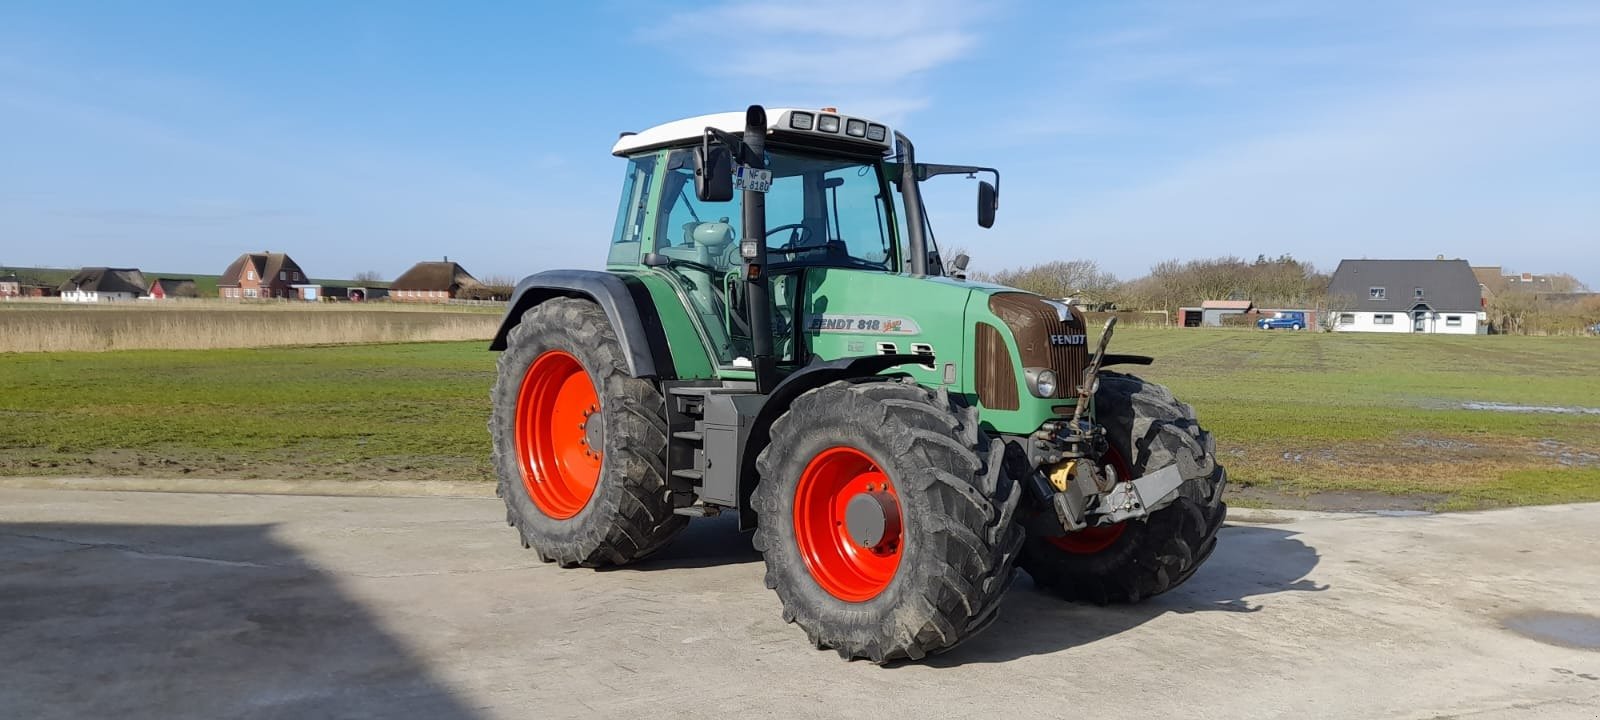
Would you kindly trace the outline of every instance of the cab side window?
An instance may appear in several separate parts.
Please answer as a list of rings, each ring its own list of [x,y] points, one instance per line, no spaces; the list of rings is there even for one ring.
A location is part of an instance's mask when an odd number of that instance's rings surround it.
[[[655,154],[635,156],[629,160],[614,229],[613,238],[607,258],[608,264],[635,264],[639,262],[646,224],[646,211],[651,192],[651,185],[657,163]]]

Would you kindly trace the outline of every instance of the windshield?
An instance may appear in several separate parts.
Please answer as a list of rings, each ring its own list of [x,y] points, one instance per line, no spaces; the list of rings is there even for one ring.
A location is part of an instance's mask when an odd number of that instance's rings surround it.
[[[878,163],[771,151],[768,162],[774,178],[766,199],[766,242],[772,267],[821,266],[887,270],[896,268],[895,248],[898,244],[889,215],[885,183]],[[740,192],[729,202],[707,203],[695,198],[692,150],[671,151],[656,236],[656,253],[670,259],[685,260],[724,271],[740,263],[738,247],[742,229]]]

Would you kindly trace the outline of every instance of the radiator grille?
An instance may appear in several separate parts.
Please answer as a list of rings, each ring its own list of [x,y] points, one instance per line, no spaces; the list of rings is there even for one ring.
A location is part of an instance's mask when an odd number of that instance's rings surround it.
[[[981,403],[987,408],[999,410],[1015,410],[1019,408],[1018,381],[1011,354],[999,329],[987,323],[978,322],[975,328],[975,359],[976,389]]]
[[[1020,354],[1022,367],[1050,368],[1057,374],[1058,382],[1055,398],[1075,398],[1088,362],[1086,324],[1082,313],[1075,307],[1051,302],[1037,296],[1023,293],[1002,293],[991,296],[989,309],[1005,323],[1012,333]],[[1061,319],[1062,308],[1066,310],[1066,320]]]

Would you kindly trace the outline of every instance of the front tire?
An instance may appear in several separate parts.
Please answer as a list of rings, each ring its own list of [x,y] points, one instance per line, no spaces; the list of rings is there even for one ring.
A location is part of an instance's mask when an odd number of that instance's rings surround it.
[[[1175,501],[1144,519],[1052,538],[1029,537],[1018,563],[1039,585],[1068,599],[1102,604],[1138,602],[1171,589],[1187,581],[1214,550],[1217,534],[1227,514],[1222,498],[1227,474],[1214,458],[1214,440],[1198,425],[1192,407],[1177,400],[1165,387],[1125,374],[1104,371],[1095,398],[1096,415],[1106,430],[1112,449],[1102,461],[1116,466],[1121,477],[1138,477],[1175,464],[1184,478]]]
[[[674,514],[665,466],[668,428],[663,397],[651,382],[630,376],[619,341],[604,312],[591,301],[557,297],[529,309],[507,338],[507,349],[499,356],[490,425],[498,481],[497,492],[505,501],[508,522],[518,529],[524,547],[534,548],[542,560],[566,567],[619,565],[638,560],[666,545],[687,524],[687,517]]]
[[[900,658],[917,659],[952,647],[992,622],[1001,596],[1011,580],[1023,530],[1012,519],[1020,495],[1002,469],[1002,445],[978,429],[976,411],[939,392],[903,381],[840,381],[806,392],[771,427],[771,442],[757,458],[761,479],[751,498],[760,520],[753,542],[766,561],[766,585],[778,592],[785,620],[800,625],[818,648],[834,648],[842,657],[884,662]]]

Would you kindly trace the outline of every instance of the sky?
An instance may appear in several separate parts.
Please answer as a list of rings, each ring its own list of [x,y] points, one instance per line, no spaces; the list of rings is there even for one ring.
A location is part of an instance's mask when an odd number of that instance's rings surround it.
[[[313,277],[394,276],[418,260],[450,256],[480,278],[603,264],[624,167],[608,150],[619,132],[749,105],[823,107],[884,120],[915,140],[920,161],[991,165],[1001,169],[1001,210],[993,230],[976,227],[973,183],[941,177],[929,189],[930,214],[941,245],[967,248],[978,271],[1058,259],[1091,259],[1127,279],[1163,259],[1291,254],[1330,271],[1341,258],[1460,258],[1522,272],[1568,272],[1600,288],[1600,3],[1582,2],[1140,2],[793,1],[533,3],[42,1],[0,1],[0,266],[106,265],[214,275],[243,251],[288,251]]]

